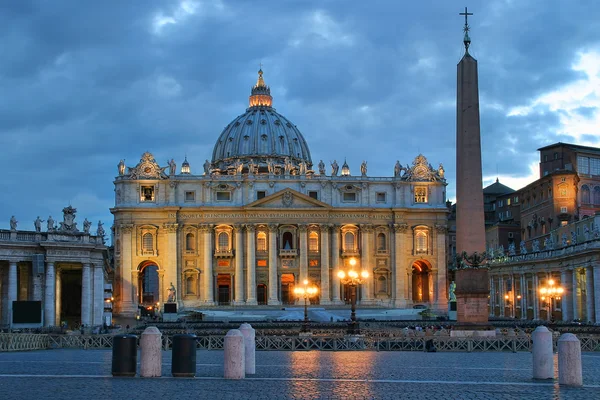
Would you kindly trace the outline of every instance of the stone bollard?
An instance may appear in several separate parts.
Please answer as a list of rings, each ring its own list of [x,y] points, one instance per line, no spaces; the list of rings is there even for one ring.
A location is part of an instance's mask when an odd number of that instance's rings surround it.
[[[161,366],[162,368],[162,335],[157,327],[147,327],[141,335],[140,342],[140,377],[161,377],[162,373]]]
[[[553,347],[552,333],[544,326],[538,326],[532,334],[533,348],[532,347],[533,363],[533,379],[554,379],[554,370]]]
[[[569,333],[565,333],[558,339],[558,365],[559,385],[577,386],[582,386],[582,368],[581,347],[580,342],[574,334]]]
[[[245,354],[244,337],[241,331],[237,329],[233,329],[228,331],[224,339],[224,377],[227,379],[241,379],[245,378]]]
[[[245,370],[246,374],[255,374],[255,352],[256,348],[255,337],[255,329],[251,327],[251,325],[247,323],[243,323],[239,329],[242,333],[244,337],[245,355]]]

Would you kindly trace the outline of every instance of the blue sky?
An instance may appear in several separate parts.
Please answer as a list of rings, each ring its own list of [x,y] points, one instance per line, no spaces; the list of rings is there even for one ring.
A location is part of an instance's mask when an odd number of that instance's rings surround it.
[[[537,178],[538,147],[561,141],[599,147],[600,119],[600,7],[596,1],[508,0],[459,2],[446,0],[400,1],[301,0],[93,1],[17,1],[0,4],[0,38],[3,50],[0,65],[0,159],[4,165],[3,188],[0,194],[0,227],[7,228],[11,214],[19,220],[19,229],[32,229],[35,217],[62,219],[61,209],[69,204],[78,209],[79,226],[84,218],[112,225],[109,209],[114,203],[114,180],[120,158],[133,167],[144,151],[151,151],[161,165],[173,157],[179,166],[186,154],[193,171],[200,173],[222,129],[245,108],[260,62],[277,110],[297,125],[307,140],[314,162],[346,159],[356,174],[361,160],[368,160],[369,176],[391,176],[395,162],[409,163],[422,152],[434,166],[443,162],[448,180],[448,198],[455,198],[456,65],[463,53],[462,32],[464,18],[458,15],[467,4],[471,13],[471,53],[479,62],[484,185],[497,179],[516,190]]]

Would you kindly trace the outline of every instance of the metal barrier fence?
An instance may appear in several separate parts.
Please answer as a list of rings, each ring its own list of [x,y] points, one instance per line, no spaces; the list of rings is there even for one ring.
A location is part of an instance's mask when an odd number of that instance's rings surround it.
[[[309,350],[334,351],[364,350],[371,351],[426,351],[428,347],[434,346],[437,352],[531,352],[532,344],[530,337],[524,335],[489,338],[463,338],[443,336],[395,337],[360,336],[353,337],[311,336],[256,336],[256,349],[264,351],[305,351]],[[70,335],[3,333],[0,337],[0,352],[7,351],[17,351],[70,348],[85,349],[112,349],[113,335]],[[196,342],[198,349],[211,350],[223,350],[224,336],[220,335],[197,336]],[[580,335],[581,351],[592,352],[600,351],[600,336],[586,336]],[[172,346],[172,336],[163,335],[163,350],[169,350]],[[559,335],[555,335],[554,340],[555,347]]]

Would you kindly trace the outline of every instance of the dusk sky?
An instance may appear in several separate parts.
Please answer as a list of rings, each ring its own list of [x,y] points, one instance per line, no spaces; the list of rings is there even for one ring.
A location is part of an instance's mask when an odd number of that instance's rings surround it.
[[[421,152],[435,168],[442,162],[446,171],[449,199],[455,199],[456,66],[463,54],[463,7],[469,6],[472,45],[469,52],[478,60],[484,185],[497,179],[516,190],[538,178],[538,148],[558,141],[600,147],[600,4],[596,1],[507,0],[458,2],[453,0],[395,1],[308,0],[66,1],[4,1],[0,7],[0,136],[1,160],[5,170],[0,198],[0,227],[8,228],[11,214],[19,221],[18,229],[33,230],[36,216],[62,221],[62,208],[70,204],[76,208],[79,228],[85,216],[95,224],[102,219],[108,232],[113,220],[109,210],[114,204],[114,179],[120,158],[133,167],[145,151],[151,151],[161,166],[173,157],[178,169],[186,154],[193,173],[201,174],[203,161],[212,157],[212,149],[223,128],[245,110],[261,62],[276,110],[296,124],[308,143],[314,163],[346,160],[356,175],[362,160],[368,161],[368,176],[392,176],[396,159],[406,166]]]

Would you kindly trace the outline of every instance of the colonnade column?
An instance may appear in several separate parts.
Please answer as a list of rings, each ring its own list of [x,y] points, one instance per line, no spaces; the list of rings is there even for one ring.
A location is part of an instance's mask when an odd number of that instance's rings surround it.
[[[243,255],[243,235],[242,226],[238,224],[234,226],[235,232],[235,290],[234,305],[240,305],[244,304],[244,286]]]
[[[489,279],[490,281],[490,293],[489,310],[489,314],[490,316],[494,316],[495,312],[495,304],[496,296],[495,281],[494,276],[490,275]]]
[[[62,268],[55,268],[55,283],[56,281],[55,288],[55,320],[57,323],[57,325],[60,325],[62,321],[60,320],[62,305]]]
[[[594,296],[593,273],[593,267],[589,266],[585,268],[586,282],[586,322],[592,321],[595,315],[594,308],[594,302],[595,294]]]
[[[307,233],[308,227],[304,224],[298,224],[299,238],[299,265],[300,279],[299,284],[302,284],[304,280],[308,279],[308,256]]]
[[[321,247],[320,251],[321,257],[321,285],[320,289],[321,293],[320,300],[320,304],[331,304],[330,289],[330,284],[329,247],[329,230],[330,230],[328,225],[324,224],[320,226],[320,231]]]
[[[570,306],[569,304],[572,300],[572,296],[569,295],[572,291],[572,280],[569,281],[568,276],[568,271],[562,269],[561,274],[561,280],[560,285],[564,288],[565,292],[563,296],[561,296],[561,305],[562,321],[568,321],[572,319],[570,311]]]
[[[594,303],[594,307],[595,311],[594,316],[594,321],[597,325],[600,321],[600,265],[593,265],[593,283]]]
[[[120,224],[119,231],[121,238],[121,250],[120,254],[121,260],[121,270],[118,290],[117,299],[120,304],[119,311],[122,313],[133,315],[137,312],[137,301],[135,286],[137,285],[137,281],[130,280],[132,277],[133,268],[132,267],[132,252],[136,246],[132,246],[132,242],[133,224]]]
[[[41,274],[34,273],[33,276],[33,287],[32,300],[37,301],[42,301],[43,293],[43,275]]]
[[[251,305],[257,305],[256,292],[256,270],[255,249],[256,251],[255,242],[255,226],[250,224],[245,226],[247,234],[247,293],[246,304]]]
[[[371,251],[371,234],[374,230],[370,224],[365,224],[360,226],[361,236],[361,270],[366,270],[369,272],[369,276],[365,283],[362,285],[363,295],[362,301],[373,301],[373,266],[371,263],[371,259],[370,255]]]
[[[81,322],[88,328],[91,324],[91,289],[92,283],[90,267],[90,263],[84,263],[82,267],[82,277],[81,284],[82,282],[81,303]]]
[[[44,326],[56,326],[55,303],[55,283],[55,268],[53,262],[47,262],[46,265],[45,288],[44,309]]]
[[[339,245],[340,229],[340,225],[332,225],[331,261],[333,266],[332,298],[332,302],[335,304],[341,304],[342,302],[340,298],[340,281],[337,275],[338,275],[340,263],[340,250]]]
[[[437,251],[436,264],[438,265],[434,269],[435,272],[434,277],[435,281],[434,290],[435,304],[436,308],[445,312],[448,308],[447,288],[448,287],[447,280],[447,270],[446,265],[447,261],[446,252],[446,233],[447,229],[446,225],[440,224],[436,224],[435,229],[436,229]]]
[[[521,299],[520,303],[521,313],[521,319],[527,319],[527,286],[527,282],[524,274],[520,274],[520,291]]]
[[[200,228],[204,234],[203,259],[203,267],[204,277],[203,275],[204,296],[203,300],[206,305],[214,305],[213,276],[213,264],[212,241],[212,225],[204,225]]]
[[[396,278],[394,283],[395,291],[395,307],[402,308],[406,308],[408,296],[406,284],[407,276],[406,274],[405,255],[406,250],[404,237],[408,226],[405,222],[400,224],[394,224],[395,257],[394,263],[395,275]]]
[[[499,283],[500,303],[500,308],[499,312],[500,316],[505,316],[505,308],[504,287],[504,279],[503,275],[499,275]]]
[[[268,290],[269,294],[268,303],[270,305],[279,305],[280,303],[277,296],[278,290],[277,262],[277,248],[276,244],[277,224],[269,224],[269,251],[268,280]]]
[[[535,320],[539,319],[539,291],[538,293],[539,279],[537,273],[533,273],[532,279],[533,281],[533,313],[533,319]]]
[[[96,326],[102,325],[103,321],[104,307],[104,274],[103,265],[99,262],[94,264],[93,271],[93,280],[94,284],[93,295],[93,307],[94,307],[92,320],[92,324]]]
[[[8,287],[8,306],[9,326],[12,326],[12,322],[13,316],[12,312],[13,308],[13,302],[17,300],[17,261],[9,261]]]
[[[168,286],[166,287],[171,287],[171,283],[176,288],[175,297],[177,304],[184,305],[181,301],[184,292],[182,282],[182,273],[178,262],[177,239],[177,235],[179,224],[175,223],[165,223],[162,228],[166,230],[167,243],[166,266],[161,267],[164,271],[164,280]],[[167,288],[159,287],[159,292],[165,292]]]
[[[580,306],[580,297],[579,274],[579,270],[575,267],[572,272],[572,311],[573,319],[581,319]]]

